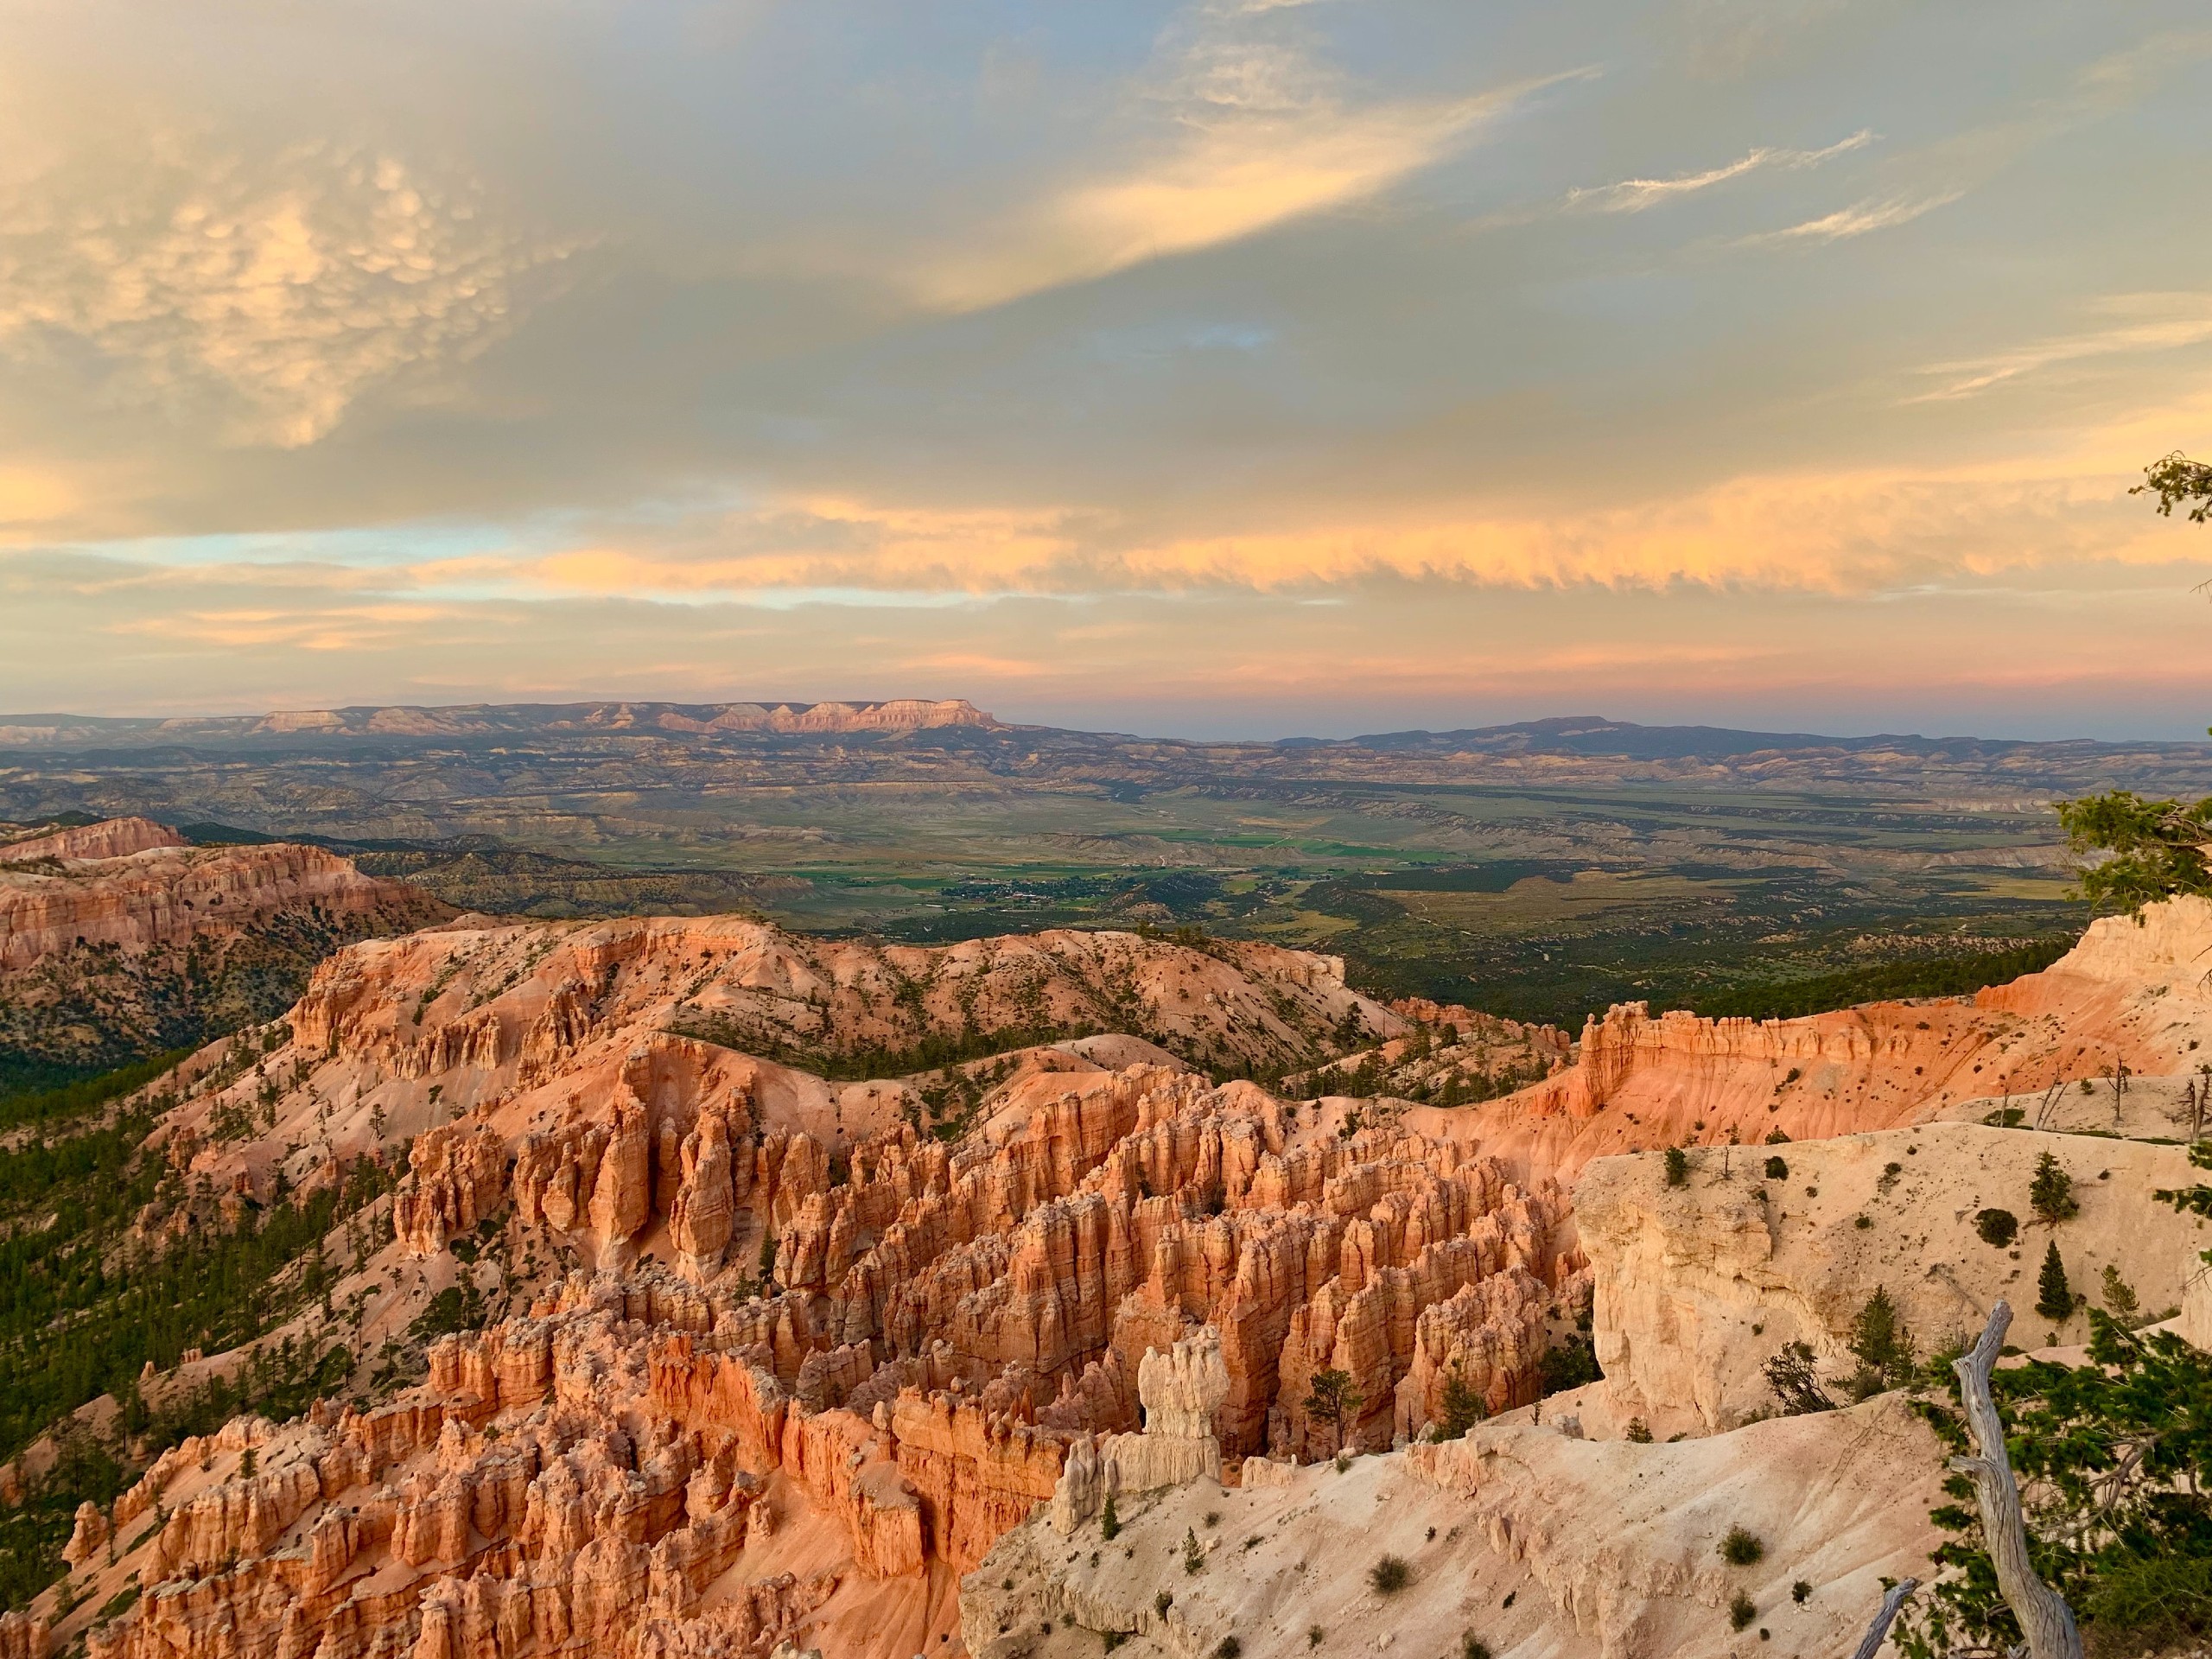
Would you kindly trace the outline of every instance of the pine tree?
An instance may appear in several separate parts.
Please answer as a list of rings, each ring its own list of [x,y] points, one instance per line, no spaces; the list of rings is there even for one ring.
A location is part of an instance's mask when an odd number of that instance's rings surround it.
[[[2041,1155],[2031,1185],[2030,1205],[2037,1218],[2052,1226],[2079,1213],[2078,1201],[2073,1197],[2071,1178],[2051,1153],[2046,1151]]]
[[[2055,1241],[2050,1243],[2039,1273],[2037,1312],[2047,1319],[2059,1322],[2070,1316],[2074,1308],[2073,1295],[2060,1253]]]
[[[1481,1394],[1456,1370],[1446,1379],[1443,1394],[1443,1418],[1440,1431],[1442,1440],[1461,1439],[1487,1414]]]
[[[1303,1405],[1310,1418],[1331,1424],[1333,1445],[1341,1447],[1345,1416],[1356,1414],[1363,1401],[1363,1395],[1348,1372],[1331,1367],[1313,1375],[1311,1391]]]
[[[1904,1324],[1885,1287],[1878,1287],[1854,1320],[1849,1347],[1860,1363],[1852,1381],[1853,1392],[1861,1401],[1889,1387],[1901,1386],[1911,1378],[1915,1348],[1910,1329]]]
[[[2101,1284],[2102,1298],[2113,1318],[2123,1325],[2131,1325],[2139,1310],[2139,1300],[2132,1287],[2127,1284],[2114,1264],[2107,1263],[2103,1270]]]

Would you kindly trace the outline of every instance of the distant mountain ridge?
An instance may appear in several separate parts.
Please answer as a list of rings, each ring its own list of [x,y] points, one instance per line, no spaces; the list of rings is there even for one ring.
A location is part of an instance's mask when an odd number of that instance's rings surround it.
[[[0,747],[92,744],[159,738],[238,741],[261,738],[454,737],[543,733],[893,732],[961,725],[995,730],[1001,723],[966,700],[893,699],[855,702],[684,703],[612,701],[552,704],[359,705],[334,709],[277,711],[261,715],[131,718],[54,714],[0,715]]]
[[[1852,735],[1751,730],[1703,725],[1648,725],[1594,715],[1579,715],[1450,730],[1418,728],[1336,738],[1299,736],[1270,741],[1154,737],[1005,722],[965,699],[907,699],[688,703],[629,699],[546,703],[352,706],[244,715],[137,717],[52,713],[0,715],[0,748],[112,747],[155,741],[244,743],[353,739],[460,739],[543,734],[674,737],[749,734],[902,734],[963,728],[989,733],[1045,734],[1228,753],[1358,751],[1411,756],[1548,754],[1630,760],[1725,760],[1765,753],[1993,758],[2030,753],[2054,755],[2152,754],[2178,760],[2212,756],[2212,743],[2198,741],[2035,740],[1907,734]]]
[[[1858,736],[1758,731],[1705,726],[1647,726],[1593,715],[1549,718],[1497,726],[1439,732],[1421,729],[1362,735],[1343,740],[1293,739],[1287,744],[1304,747],[1330,744],[1384,752],[1549,753],[1635,760],[1721,760],[1759,753],[1816,752],[1992,756],[2029,750],[2140,751],[2212,753],[2212,742],[2145,741],[2118,744],[2090,740],[2037,740],[1888,734]]]

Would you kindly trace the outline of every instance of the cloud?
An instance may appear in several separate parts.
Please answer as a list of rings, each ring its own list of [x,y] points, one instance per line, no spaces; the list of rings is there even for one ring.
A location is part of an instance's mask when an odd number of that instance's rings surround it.
[[[1872,130],[1862,130],[1835,143],[1814,151],[1774,147],[1757,147],[1734,162],[1706,171],[1662,179],[1631,179],[1601,187],[1576,188],[1563,199],[1567,207],[1608,213],[1640,212],[1677,197],[1701,191],[1763,168],[1802,169],[1877,142]]]
[[[2161,564],[2188,555],[2158,520],[2134,511],[2125,494],[2139,437],[2101,435],[2085,448],[1969,466],[1773,471],[1619,506],[1509,513],[1446,501],[1376,516],[1204,534],[1162,533],[1101,507],[946,509],[814,499],[708,515],[674,526],[607,527],[589,544],[510,556],[483,556],[415,567],[392,579],[431,592],[544,599],[619,596],[689,603],[821,601],[909,605],[1019,595],[1257,594],[1310,596],[1405,582],[1496,590],[1588,589],[1861,595],[2081,563]]]
[[[1052,288],[1090,280],[1157,258],[1235,241],[1288,221],[1370,199],[1466,143],[1480,127],[1544,88],[1596,73],[1580,67],[1456,99],[1359,100],[1305,38],[1270,15],[1294,9],[1279,3],[1199,6],[1166,34],[1153,67],[1125,90],[1108,143],[1114,158],[1073,168],[1064,178],[950,247],[925,251],[907,269],[910,292],[930,310],[976,311]]]
[[[2104,328],[2039,339],[1997,354],[1931,364],[1919,372],[1948,383],[1906,402],[1921,403],[1965,398],[2054,365],[2115,355],[2177,350],[2212,341],[2212,294],[2144,294],[2110,297],[2098,308],[2120,319]]]
[[[366,391],[405,379],[420,388],[474,356],[512,326],[524,276],[563,253],[501,231],[467,188],[429,178],[395,156],[313,144],[258,157],[168,132],[144,132],[130,146],[112,139],[0,185],[0,353],[21,364],[86,375],[106,401],[157,406],[181,423],[212,423],[231,444],[302,448],[327,435]]]
[[[1964,191],[1950,190],[1929,195],[1864,200],[1846,208],[1777,231],[1741,238],[1741,245],[1783,245],[1798,243],[1830,243],[1901,226],[1960,199]]]

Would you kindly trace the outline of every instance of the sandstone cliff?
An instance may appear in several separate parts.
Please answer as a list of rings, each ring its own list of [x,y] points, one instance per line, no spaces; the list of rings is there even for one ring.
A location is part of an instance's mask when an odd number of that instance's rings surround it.
[[[200,849],[147,819],[115,819],[0,845],[0,1054],[21,1063],[91,1068],[198,1042],[214,1031],[277,1014],[298,993],[316,960],[350,940],[416,928],[451,916],[449,908],[401,883],[364,876],[346,860],[316,848],[283,843]]]
[[[1470,1136],[1517,1173],[1544,1173],[1571,1179],[1591,1159],[1655,1145],[1758,1143],[1777,1131],[1798,1141],[1916,1123],[1954,1112],[1965,1103],[2031,1094],[2108,1071],[2116,1060],[2140,1076],[2188,1072],[2202,1043],[2212,1043],[2212,901],[2186,896],[2148,907],[2141,922],[2118,916],[2094,922],[2077,947],[2048,969],[1968,997],[1881,1003],[1789,1020],[1712,1020],[1678,1011],[1655,1016],[1642,1004],[1622,1005],[1586,1024],[1574,1065],[1509,1097],[1467,1110],[1408,1120],[1423,1131]]]

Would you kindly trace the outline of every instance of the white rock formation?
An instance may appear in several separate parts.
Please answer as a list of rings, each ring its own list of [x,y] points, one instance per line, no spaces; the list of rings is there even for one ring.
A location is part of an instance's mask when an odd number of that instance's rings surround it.
[[[1049,1507],[1050,1523],[1065,1536],[1098,1512],[1108,1494],[1147,1491],[1185,1484],[1203,1477],[1219,1481],[1223,1468],[1220,1440],[1214,1431],[1215,1414],[1229,1392],[1230,1380],[1217,1329],[1208,1325],[1166,1351],[1148,1350],[1139,1364],[1138,1382],[1146,1427],[1139,1433],[1110,1435],[1097,1442],[1085,1435],[1070,1450]]]

